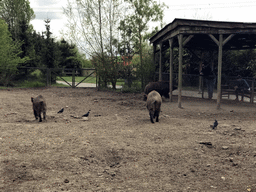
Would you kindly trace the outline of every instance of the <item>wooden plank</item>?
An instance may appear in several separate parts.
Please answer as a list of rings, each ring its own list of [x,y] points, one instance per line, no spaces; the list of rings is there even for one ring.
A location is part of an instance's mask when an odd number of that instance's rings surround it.
[[[94,73],[96,71],[91,72],[89,75],[88,75],[75,86],[75,87],[79,87],[77,86],[81,83]],[[97,84],[97,83],[96,82],[96,84]]]
[[[230,39],[231,41],[231,37],[232,39],[235,35],[236,34],[232,34],[228,36],[223,42],[223,47]]]
[[[183,43],[183,48],[194,36],[195,35],[191,35],[185,39]]]
[[[169,95],[169,99],[171,103],[172,101],[172,93],[173,89],[172,91],[173,87],[173,38],[171,39],[169,39],[170,53],[170,72],[169,87],[169,92],[170,90]]]
[[[209,31],[210,34],[221,34],[219,33],[226,34],[241,33],[242,31],[246,32],[246,31],[253,34],[256,29],[256,23],[252,23],[234,22],[213,21],[199,20],[179,19],[176,19],[171,23],[165,26],[165,27],[152,37],[150,38],[150,42],[153,43],[161,38],[171,32],[172,33],[176,30],[180,31],[181,26],[182,27],[186,27],[189,31],[194,31],[192,30],[199,31],[206,31],[206,29],[213,31],[220,30],[222,31],[215,33]]]
[[[220,109],[221,93],[221,76],[222,64],[223,44],[223,36],[221,33],[219,36],[219,44],[218,59],[218,74],[217,89],[217,109]]]
[[[183,56],[183,36],[181,33],[178,37],[179,45],[179,67],[178,82],[179,80],[178,85],[178,107],[181,108],[182,108],[181,104],[182,88],[182,72]]]
[[[213,41],[219,46],[220,46],[219,42],[212,34],[208,34]]]
[[[162,43],[160,43],[160,54],[159,67],[159,81],[163,80],[162,79]]]

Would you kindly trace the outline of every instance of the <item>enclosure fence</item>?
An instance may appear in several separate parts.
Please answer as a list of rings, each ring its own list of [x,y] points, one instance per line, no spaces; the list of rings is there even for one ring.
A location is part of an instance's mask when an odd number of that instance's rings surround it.
[[[57,80],[57,84],[64,84],[73,88],[80,87],[91,87],[100,88],[100,84],[97,75],[96,68],[50,68],[28,67],[20,67],[19,72],[23,80],[36,81],[40,81],[44,83],[48,87],[52,86],[50,85]],[[204,78],[198,74],[182,74],[182,94],[189,92],[194,94],[188,96],[194,97],[198,97],[205,98],[207,94],[207,90],[206,86],[204,82]],[[253,103],[254,101],[255,83],[256,83],[255,78],[251,77],[243,77],[248,83],[251,89],[251,93],[250,97]],[[222,77],[222,85],[226,85],[230,81],[235,79],[238,77],[225,76],[224,74]],[[138,82],[141,80],[135,76],[132,78],[132,82],[131,86],[138,86]],[[162,81],[169,81],[170,75],[169,73],[162,73]],[[178,84],[178,74],[174,72],[173,77],[173,82],[176,87]],[[123,84],[116,87],[119,89],[123,89],[124,85],[129,83],[126,79],[122,79]],[[159,77],[159,73],[157,71],[152,78],[152,81],[158,81]],[[217,89],[217,79],[216,77],[215,88],[215,94]],[[38,70],[41,73],[38,76]],[[86,81],[92,79],[94,81]]]
[[[24,74],[23,79],[25,80],[29,80],[40,81],[46,84],[47,87],[51,86],[53,81],[57,81],[59,83],[67,85],[73,88],[77,87],[87,79],[91,77],[95,78],[95,82],[93,83],[88,83],[87,87],[98,87],[98,83],[97,79],[96,70],[95,68],[49,68],[29,67],[21,67],[19,68],[18,68],[21,74]],[[41,71],[39,75],[31,75],[37,70]],[[71,81],[67,81],[64,77],[68,77],[67,76],[71,77]],[[76,80],[77,77],[80,77],[78,83]],[[86,83],[82,86],[86,87]]]

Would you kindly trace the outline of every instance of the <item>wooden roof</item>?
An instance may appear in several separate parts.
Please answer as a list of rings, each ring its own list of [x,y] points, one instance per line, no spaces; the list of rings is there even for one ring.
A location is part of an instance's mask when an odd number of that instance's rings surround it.
[[[167,25],[156,34],[150,38],[150,43],[157,44],[163,44],[163,47],[169,47],[168,40],[182,33],[185,36],[194,35],[192,39],[185,45],[186,48],[197,49],[217,49],[217,45],[212,39],[209,35],[213,35],[218,41],[219,34],[223,34],[224,39],[233,33],[234,36],[224,45],[223,49],[251,49],[256,48],[256,23],[232,22],[215,21],[203,20],[179,19],[173,19],[175,20]],[[174,38],[174,47],[178,47],[178,42],[177,38]]]

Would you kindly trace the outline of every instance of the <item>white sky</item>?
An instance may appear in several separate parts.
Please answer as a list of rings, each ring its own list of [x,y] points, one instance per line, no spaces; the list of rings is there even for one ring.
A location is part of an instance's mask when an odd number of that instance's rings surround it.
[[[199,19],[204,19],[220,21],[227,21],[250,22],[256,22],[256,0],[192,0],[180,0],[176,1],[172,0],[155,0],[158,2],[163,2],[170,7],[165,10],[164,23],[167,24],[171,22],[176,18]],[[61,38],[60,30],[64,30],[65,24],[65,18],[63,14],[63,7],[66,7],[67,1],[65,0],[29,0],[31,8],[35,11],[36,17],[31,23],[36,31],[39,32],[45,31],[45,26],[44,19],[48,18],[51,19],[50,27],[54,37]],[[152,23],[152,27],[156,24]]]

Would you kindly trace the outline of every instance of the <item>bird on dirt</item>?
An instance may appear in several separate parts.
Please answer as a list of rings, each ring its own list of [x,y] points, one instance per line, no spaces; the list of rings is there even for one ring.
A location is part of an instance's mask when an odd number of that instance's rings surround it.
[[[91,110],[90,109],[87,113],[82,116],[83,117],[88,117]]]
[[[217,120],[215,120],[215,121],[212,128],[213,129],[217,128],[218,124]]]
[[[56,113],[63,113],[64,109],[63,107],[59,112]]]

